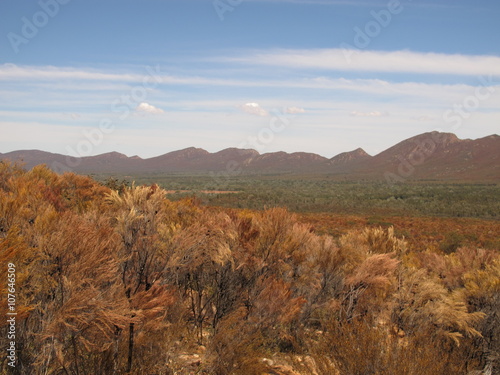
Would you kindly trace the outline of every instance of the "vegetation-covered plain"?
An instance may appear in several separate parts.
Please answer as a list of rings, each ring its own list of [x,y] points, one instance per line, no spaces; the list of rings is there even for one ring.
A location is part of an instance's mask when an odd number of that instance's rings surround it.
[[[371,181],[341,181],[326,175],[288,175],[284,174],[266,175],[249,175],[217,177],[202,175],[165,174],[161,175],[110,176],[101,175],[94,178],[117,187],[124,183],[130,185],[134,181],[139,184],[157,184],[170,192],[169,198],[174,200],[196,195],[204,204],[236,208],[260,209],[277,206],[284,207],[291,211],[301,213],[317,213],[389,215],[493,218],[498,219],[500,215],[500,184],[445,183],[436,181],[417,181],[399,184]],[[233,192],[229,194],[214,193],[206,194],[211,191],[222,191]]]
[[[0,279],[2,283],[0,314],[7,317],[7,263],[16,265],[16,331],[17,365],[13,373],[28,374],[378,374],[438,375],[473,374],[500,369],[500,257],[493,241],[485,248],[449,238],[428,247],[425,241],[415,241],[419,231],[407,228],[413,240],[408,242],[385,218],[351,219],[356,225],[335,228],[336,220],[299,214],[278,206],[288,186],[292,192],[287,202],[293,202],[293,183],[289,181],[273,190],[264,183],[258,195],[275,194],[277,201],[269,200],[264,211],[243,203],[246,208],[216,207],[217,199],[237,199],[240,194],[214,195],[216,201],[205,202],[190,197],[173,200],[159,185],[127,186],[115,183],[116,191],[86,176],[70,174],[58,175],[41,166],[25,171],[16,166],[0,162]],[[7,348],[8,321],[4,318],[0,324],[1,347]],[[0,356],[3,372],[10,371],[5,349]],[[351,202],[356,201],[352,183],[341,194],[353,194]],[[483,186],[484,191],[498,194],[494,187]],[[412,199],[392,196],[394,201]],[[169,190],[184,190],[180,184]],[[241,190],[227,185],[224,190]]]

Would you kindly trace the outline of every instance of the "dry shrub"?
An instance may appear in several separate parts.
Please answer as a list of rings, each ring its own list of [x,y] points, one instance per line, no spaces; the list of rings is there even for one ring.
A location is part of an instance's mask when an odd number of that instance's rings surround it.
[[[482,335],[482,339],[474,342],[477,352],[476,354],[479,359],[481,364],[481,368],[486,368],[490,367],[494,372],[500,370],[500,259],[496,258],[493,262],[482,269],[478,269],[468,272],[464,277],[466,293],[466,297],[469,304],[475,311],[480,311],[486,315],[484,319],[480,324],[478,328]]]
[[[117,368],[116,342],[119,338],[116,333],[124,329],[129,320],[127,316],[127,305],[120,288],[117,258],[118,240],[103,218],[98,224],[89,221],[83,216],[67,213],[59,218],[57,230],[40,238],[38,246],[42,256],[37,263],[37,271],[31,275],[28,285],[35,287],[27,290],[36,306],[28,318],[29,330],[34,335],[27,338],[38,349],[33,360],[38,372],[60,370],[73,372],[84,371],[100,374]]]
[[[338,239],[314,234],[309,226],[298,223],[295,215],[279,208],[256,212],[201,207],[194,199],[171,202],[157,185],[126,188],[114,193],[86,177],[71,174],[57,175],[42,166],[25,173],[19,167],[0,162],[0,263],[15,262],[18,267],[18,301],[20,373],[41,374],[174,374],[233,374],[294,373],[289,365],[270,367],[287,357],[305,374],[463,374],[478,370],[497,372],[500,353],[499,331],[500,271],[498,252],[471,248],[458,248],[451,254],[431,252],[416,253],[388,227],[351,231]],[[1,296],[0,313],[5,315],[5,302]],[[0,322],[3,339],[6,324]],[[4,267],[0,277],[6,279]]]
[[[395,296],[395,307],[391,318],[398,328],[410,335],[416,335],[421,331],[426,331],[432,335],[428,338],[434,341],[451,341],[459,346],[461,337],[475,337],[480,335],[475,326],[484,318],[484,314],[480,312],[469,312],[464,299],[464,295],[460,290],[449,291],[434,277],[428,274],[423,270],[416,270],[408,269],[401,276],[401,282]]]
[[[174,307],[176,300],[175,292],[164,285],[157,283],[146,291],[139,292],[133,296],[131,303],[132,314],[134,318],[135,324],[134,328],[137,333],[134,340],[134,368],[136,373],[140,374],[145,372],[154,373],[164,371],[169,365],[169,355],[166,353],[173,353],[175,349],[171,334],[175,332],[179,329],[174,326],[178,322],[169,320],[169,314]]]
[[[267,355],[264,344],[265,340],[259,328],[247,320],[247,311],[246,307],[240,307],[224,318],[218,326],[216,333],[212,339],[208,348],[208,358],[206,367],[206,371],[210,374],[221,375],[260,375],[267,372],[268,367],[261,359]]]
[[[232,250],[236,242],[236,230],[232,221],[228,215],[222,213],[211,215],[207,213],[202,215],[199,221],[178,231],[173,241],[173,252],[168,266],[179,288],[183,289],[189,301],[191,317],[196,329],[198,341],[202,344],[203,338],[203,328],[206,322],[211,320],[214,326],[222,316],[222,312],[231,309],[231,294],[236,286],[230,283],[233,266],[233,259]]]
[[[248,319],[249,323],[258,328],[266,339],[266,344],[268,348],[284,351],[288,351],[293,350],[296,345],[296,341],[294,335],[298,322],[302,307],[306,300],[302,297],[294,297],[289,284],[271,277],[272,278],[261,278],[252,293],[255,297],[248,300]]]
[[[461,353],[457,351],[448,351],[435,344],[432,340],[423,333],[422,337],[409,339],[409,338],[402,339],[391,335],[389,331],[383,326],[374,326],[364,320],[353,320],[347,324],[333,321],[328,325],[327,330],[316,335],[311,344],[310,356],[313,360],[309,364],[302,362],[302,367],[307,367],[310,373],[316,373],[322,375],[340,374],[379,375],[392,375],[396,374],[413,375],[453,375],[466,373],[462,363]]]
[[[424,252],[418,255],[419,262],[419,266],[438,276],[443,282],[448,289],[454,289],[464,287],[464,283],[463,276],[468,272],[479,270],[484,270],[488,265],[493,263],[499,256],[498,251],[467,247],[463,247],[451,254],[444,255],[433,252]]]

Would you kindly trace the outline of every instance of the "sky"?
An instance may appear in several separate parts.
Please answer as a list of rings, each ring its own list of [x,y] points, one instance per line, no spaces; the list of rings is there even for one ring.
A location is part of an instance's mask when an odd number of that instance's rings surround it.
[[[214,152],[230,147],[251,148],[261,152],[312,152],[328,157],[360,147],[374,155],[407,138],[433,130],[456,133],[460,138],[479,138],[500,132],[500,2],[496,0],[108,0],[45,0],[33,1],[1,0],[0,6],[0,152],[35,149],[75,156],[88,156],[114,151],[146,158],[193,146]]]

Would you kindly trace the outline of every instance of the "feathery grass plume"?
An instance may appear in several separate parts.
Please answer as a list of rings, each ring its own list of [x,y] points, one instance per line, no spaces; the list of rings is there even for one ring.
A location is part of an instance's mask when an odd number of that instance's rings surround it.
[[[22,285],[18,290],[18,301],[30,309],[24,322],[19,320],[24,325],[17,342],[24,347],[23,351],[25,372],[34,374],[55,371],[63,366],[67,371],[93,371],[94,367],[112,368],[113,364],[108,359],[116,328],[124,325],[128,319],[125,315],[126,306],[120,298],[116,258],[117,239],[104,218],[99,225],[89,222],[85,217],[69,212],[54,217],[49,211],[48,217],[38,217],[36,227],[40,231],[39,236],[34,236],[37,248],[24,248],[23,260],[18,263],[19,271],[24,272],[29,271],[28,275],[18,278]],[[42,223],[48,218],[48,228]]]
[[[448,289],[452,290],[457,288],[464,287],[464,276],[467,272],[484,269],[496,259],[499,257],[498,251],[467,247],[463,247],[450,254],[444,255],[433,252],[426,252],[419,254],[418,258],[420,262],[420,267],[427,269],[433,274],[438,275]]]
[[[215,311],[217,318],[212,317],[216,325],[216,319],[220,319],[220,307],[218,303],[226,292],[223,288],[224,284],[221,275],[226,275],[234,267],[232,249],[236,244],[236,228],[230,217],[223,213],[204,212],[200,216],[198,221],[178,231],[173,242],[174,251],[168,267],[176,276],[179,287],[184,290],[189,299],[192,318],[197,331],[198,342],[203,342],[203,326]]]
[[[290,263],[294,261],[300,262],[305,256],[304,249],[307,247],[310,236],[310,232],[309,227],[303,224],[298,224],[296,215],[289,213],[286,209],[278,208],[273,208],[260,213],[255,219],[255,225],[259,233],[256,239],[254,246],[255,254],[266,264],[275,266],[279,264]]]
[[[0,160],[0,190],[8,191],[8,187],[11,179],[15,179],[22,175],[26,173],[23,165],[19,163],[13,163],[9,161]]]
[[[396,239],[392,229],[385,230],[378,228],[368,228],[362,231],[350,231],[339,239],[339,250],[342,255],[343,261],[341,266],[344,274],[344,288],[338,296],[340,318],[349,320],[353,318],[369,314],[374,318],[384,311],[389,297],[396,282],[396,272],[399,261],[394,257],[406,251],[406,243],[402,240]]]
[[[44,345],[52,346],[56,343],[61,343],[65,359],[69,361],[71,371],[91,371],[96,368],[102,368],[98,373],[117,367],[118,354],[113,352],[117,347],[116,342],[120,340],[118,333],[124,329],[129,321],[127,304],[120,289],[117,257],[118,240],[104,218],[97,225],[85,217],[68,213],[61,217],[58,231],[50,235],[46,235],[40,244],[40,248],[47,253],[50,260],[48,273],[56,283],[51,291],[53,297],[42,312],[42,329],[39,336],[45,340]],[[43,363],[44,358],[39,358],[39,363]],[[87,357],[80,354],[87,353]]]
[[[156,336],[166,334],[167,326],[164,321],[166,316],[165,308],[171,306],[174,302],[172,291],[160,285],[164,282],[166,267],[172,255],[172,243],[174,235],[178,227],[167,221],[169,214],[169,206],[165,198],[166,192],[154,185],[152,186],[131,187],[120,194],[116,191],[112,191],[107,195],[106,200],[110,206],[110,213],[113,217],[112,221],[116,232],[121,237],[121,245],[118,253],[121,284],[130,309],[129,315],[131,320],[128,329],[127,363],[125,368],[127,372],[134,371],[133,362],[139,358],[139,353],[143,353],[144,346],[149,346],[148,342],[142,339],[146,333],[152,332],[149,323],[155,321],[158,325],[158,329],[155,333]],[[159,344],[151,354],[160,352],[164,347]]]
[[[308,326],[312,326],[316,328],[320,328],[320,323],[327,315],[331,316],[334,311],[338,311],[338,298],[344,288],[345,280],[345,275],[343,267],[345,258],[336,241],[330,236],[315,236],[312,242],[305,261],[301,266],[308,270],[305,274],[304,279],[309,287],[300,289],[300,294],[307,298],[303,313],[303,319]],[[331,308],[336,304],[337,308]]]
[[[480,337],[480,332],[474,327],[486,316],[480,312],[469,312],[462,291],[448,291],[436,277],[428,274],[425,270],[407,269],[401,276],[400,284],[395,294],[395,305],[391,318],[398,328],[409,335],[415,335],[420,332],[427,332],[430,340],[446,342],[452,342],[459,345],[463,336]]]
[[[485,314],[485,319],[479,324],[478,329],[482,335],[482,339],[476,341],[475,345],[478,349],[477,355],[481,363],[483,369],[491,368],[491,371],[500,369],[500,258],[496,257],[492,262],[483,268],[472,270],[464,275],[465,293],[469,305],[475,311],[479,311]]]
[[[136,371],[161,372],[170,366],[168,364],[169,356],[165,354],[172,350],[173,343],[170,335],[172,326],[168,315],[177,298],[175,291],[157,281],[150,289],[139,292],[133,295],[130,306],[134,317],[136,335],[134,341],[134,366]]]
[[[363,235],[372,253],[395,253],[399,257],[407,252],[407,244],[404,238],[400,239],[396,237],[394,231],[394,227],[392,226],[385,230],[380,227],[378,228],[364,228]]]
[[[16,226],[18,229],[23,231],[33,223],[37,216],[39,211],[47,206],[47,202],[44,201],[40,182],[31,178],[26,172],[19,172],[18,176],[8,178],[4,183],[3,189],[0,190],[0,236],[5,235],[11,227]]]
[[[341,301],[341,316],[348,320],[358,316],[362,316],[368,314],[375,316],[386,310],[387,299],[396,283],[395,274],[399,261],[393,258],[388,254],[374,254],[365,259],[351,274],[346,275],[345,286]]]

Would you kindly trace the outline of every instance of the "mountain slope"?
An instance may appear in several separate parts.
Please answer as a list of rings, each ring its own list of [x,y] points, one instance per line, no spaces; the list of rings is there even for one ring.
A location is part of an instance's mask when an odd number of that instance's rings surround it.
[[[330,159],[313,153],[299,152],[292,153],[276,152],[260,154],[256,150],[231,148],[214,153],[198,148],[192,147],[167,153],[153,158],[143,159],[137,156],[131,157],[115,152],[88,157],[77,158],[36,150],[25,150],[0,154],[0,160],[22,161],[28,169],[38,164],[46,164],[57,172],[70,171],[85,173],[189,173],[229,172],[237,170],[243,173],[280,173],[327,174],[340,178],[385,180],[391,182],[422,179],[453,181],[487,181],[500,182],[500,136],[492,135],[477,140],[461,139],[450,133],[429,132],[402,141],[375,156],[370,156],[361,148],[340,154]]]
[[[500,178],[499,168],[500,164],[500,136],[494,135],[475,140],[466,139],[462,140],[452,133],[429,132],[407,139],[376,155],[368,162],[363,165],[358,172],[366,175],[383,174],[387,177],[392,176],[398,180],[415,179],[461,180],[494,180]]]

